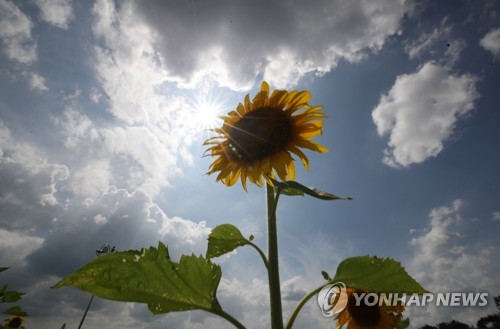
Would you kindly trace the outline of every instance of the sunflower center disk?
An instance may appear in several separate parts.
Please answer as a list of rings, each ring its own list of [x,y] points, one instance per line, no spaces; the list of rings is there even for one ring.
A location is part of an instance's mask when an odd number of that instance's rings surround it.
[[[381,319],[380,308],[377,304],[370,306],[366,305],[363,300],[360,305],[356,305],[356,301],[354,297],[350,297],[348,300],[348,311],[354,321],[361,326],[366,327],[373,327],[377,325]],[[372,302],[370,299],[370,304]]]
[[[290,142],[292,137],[292,127],[291,117],[281,109],[270,107],[261,107],[253,110],[247,113],[237,122],[233,126],[229,134],[230,143],[228,152],[230,159],[243,162],[250,163],[268,158],[286,149]]]

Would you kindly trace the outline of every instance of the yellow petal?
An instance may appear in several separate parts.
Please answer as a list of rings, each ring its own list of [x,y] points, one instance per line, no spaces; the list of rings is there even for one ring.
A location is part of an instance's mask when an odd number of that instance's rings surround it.
[[[275,90],[270,98],[270,106],[274,106],[280,108],[284,108],[287,102],[287,98],[288,92],[284,90]]]
[[[310,101],[311,96],[309,92],[307,91],[301,91],[296,94],[295,97],[292,98],[288,104],[287,109],[288,109],[292,112],[294,112],[299,109],[301,108]]]
[[[284,163],[278,162],[274,167],[274,168],[278,175],[281,181],[286,181],[287,179],[287,173],[286,168]]]
[[[301,139],[301,140],[296,141],[296,145],[300,147],[307,148],[314,151],[321,153],[327,153],[328,151],[328,149],[322,145],[306,140]]]
[[[265,92],[267,96],[269,94],[269,90],[270,90],[268,83],[265,81],[263,81],[261,85],[261,91]]]
[[[243,187],[246,192],[248,192],[247,187],[247,170],[242,170],[241,175],[241,182]]]
[[[254,108],[251,105],[249,96],[248,93],[245,97],[244,101],[244,105],[247,112],[251,111]]]
[[[240,175],[240,171],[242,170],[237,170],[239,171],[233,172],[227,177],[226,178],[226,182],[228,186],[230,186],[234,185],[237,181]]]
[[[288,174],[289,178],[288,179],[293,181],[294,179],[295,181],[295,165],[293,160],[289,162],[288,167]]]
[[[245,113],[246,112],[244,107],[243,104],[239,103],[237,107],[237,111],[240,116],[243,116]]]
[[[298,148],[294,146],[290,148],[290,151],[297,155],[301,160],[306,170],[309,170],[309,162],[307,156]]]
[[[226,178],[231,175],[231,169],[227,167],[222,170],[221,171],[217,177],[216,180],[217,181],[228,179]]]
[[[306,110],[303,112],[301,113],[304,114],[311,114],[317,112],[318,112],[324,109],[323,106],[313,106],[315,107],[310,107]]]
[[[322,128],[315,125],[310,125],[308,126],[304,125],[299,129],[298,134],[298,135],[304,139],[311,139],[316,136],[322,134]]]
[[[249,177],[251,181],[255,183],[258,182],[260,175],[261,177],[261,172],[257,166],[253,166],[255,167],[250,168]]]
[[[287,168],[290,162],[294,161],[288,152],[280,152],[278,155],[274,156],[271,160],[271,165],[275,170],[282,181],[286,181],[287,179]]]
[[[255,97],[253,100],[253,104],[254,108],[259,108],[263,107],[267,105],[266,103],[268,100],[267,94],[263,92],[259,92]]]

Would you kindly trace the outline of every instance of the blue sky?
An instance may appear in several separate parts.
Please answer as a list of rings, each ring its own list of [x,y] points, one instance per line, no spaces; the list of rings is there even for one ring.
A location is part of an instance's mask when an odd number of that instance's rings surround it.
[[[59,280],[95,257],[95,249],[106,241],[122,251],[166,243],[174,258],[183,253],[205,253],[207,234],[218,224],[233,223],[265,249],[266,245],[264,190],[253,185],[246,193],[240,185],[226,187],[205,174],[212,159],[202,156],[208,127],[218,124],[213,114],[223,114],[234,108],[248,92],[253,96],[265,79],[272,87],[312,91],[311,105],[323,105],[327,115],[323,135],[316,140],[330,149],[329,154],[308,154],[312,170],[298,169],[297,181],[341,195],[352,196],[354,201],[324,202],[308,198],[282,198],[278,209],[281,276],[286,318],[303,294],[322,283],[321,270],[334,274],[337,264],[346,257],[365,254],[395,257],[429,290],[436,292],[468,291],[489,293],[491,298],[500,294],[500,246],[498,239],[500,220],[500,111],[500,8],[496,1],[272,1],[140,1],[0,1],[0,265],[12,267],[1,275],[12,289],[28,292],[20,305],[30,314],[27,327],[47,328],[76,327],[90,296],[76,289],[49,289]],[[269,321],[266,273],[255,251],[243,248],[220,260],[224,275],[217,294],[223,307],[250,328],[265,328]],[[144,305],[117,303],[96,299],[86,320],[85,328],[162,328],[167,327],[230,328],[229,324],[199,311],[153,317]],[[408,308],[413,327],[455,319],[470,323],[495,310],[492,303],[486,308]],[[314,301],[309,303],[297,320],[297,328],[334,328],[333,320],[324,318]]]

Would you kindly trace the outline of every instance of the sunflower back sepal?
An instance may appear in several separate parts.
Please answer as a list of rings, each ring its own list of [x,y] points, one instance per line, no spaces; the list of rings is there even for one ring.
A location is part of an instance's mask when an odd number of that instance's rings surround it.
[[[291,196],[301,196],[308,195],[318,199],[325,200],[352,200],[352,197],[343,197],[332,194],[318,189],[314,187],[309,188],[295,181],[291,181],[281,182],[274,179],[270,178],[276,190],[281,194]]]
[[[329,274],[325,271],[321,271],[321,273],[323,277],[326,281],[331,281],[332,279]]]

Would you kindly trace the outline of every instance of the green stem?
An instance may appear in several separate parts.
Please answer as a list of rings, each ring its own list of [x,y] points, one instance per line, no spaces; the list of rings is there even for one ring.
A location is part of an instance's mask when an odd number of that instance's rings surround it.
[[[206,310],[212,313],[222,317],[231,323],[237,328],[241,329],[245,329],[247,328],[236,319],[221,309],[217,310]]]
[[[275,196],[273,187],[267,184],[266,188],[267,198],[268,231],[268,258],[269,264],[268,271],[270,295],[271,321],[271,329],[283,329],[284,327],[283,323],[281,299],[280,283],[279,274],[278,251],[276,211],[279,193]]]
[[[78,328],[79,329],[81,328],[87,314],[92,303],[94,296],[95,295],[91,295],[91,297],[86,309],[80,322]]]
[[[320,290],[324,287],[324,285],[317,288],[304,297],[303,298],[297,306],[293,312],[285,328],[286,329],[291,329],[294,322],[298,314],[302,308],[310,298],[318,294]]]
[[[257,250],[257,251],[260,255],[262,259],[267,270],[269,270],[269,262],[266,256],[262,250],[257,245],[250,241],[248,241],[248,244],[253,247],[253,248]]]

